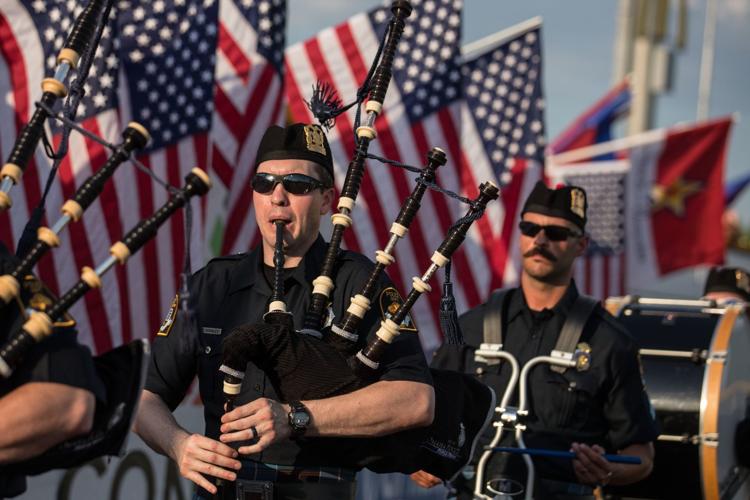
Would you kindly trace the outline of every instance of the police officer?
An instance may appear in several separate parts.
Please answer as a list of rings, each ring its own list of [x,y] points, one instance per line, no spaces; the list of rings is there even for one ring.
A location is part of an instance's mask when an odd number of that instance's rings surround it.
[[[707,277],[704,288],[703,298],[714,300],[721,303],[730,303],[728,302],[742,303],[750,302],[750,273],[739,267],[713,267],[710,271]]]
[[[55,334],[32,348],[21,364],[8,379],[0,379],[0,482],[0,498],[17,496],[27,488],[23,472],[9,466],[39,455],[55,445],[74,437],[86,434],[92,429],[96,400],[103,400],[105,390],[95,373],[90,351],[76,342],[76,333],[72,319],[68,317],[56,324]],[[22,300],[12,302],[0,309],[0,343],[4,344],[10,336],[20,329],[26,318],[24,303],[41,309],[53,299],[45,287],[36,279],[30,276],[22,282]],[[0,243],[0,274],[10,273],[18,262],[7,251],[6,247]]]
[[[196,309],[194,317],[198,333],[192,333],[187,320],[178,313],[178,297],[154,340],[152,361],[135,429],[152,448],[176,461],[182,475],[199,485],[198,499],[216,491],[213,479],[238,480],[238,486],[250,491],[273,491],[272,498],[354,498],[354,467],[340,461],[336,438],[377,436],[429,424],[433,419],[434,396],[429,371],[416,335],[400,335],[384,365],[381,380],[355,392],[323,400],[302,401],[291,405],[278,399],[267,377],[252,364],[248,365],[241,393],[232,412],[224,414],[220,372],[221,340],[238,325],[260,323],[271,294],[276,221],[284,221],[285,271],[285,303],[293,315],[296,329],[301,328],[312,290],[311,282],[318,276],[327,245],[319,234],[320,218],[330,210],[333,198],[333,169],[330,149],[322,129],[315,125],[294,124],[286,128],[271,126],[264,135],[257,154],[256,173],[252,181],[254,213],[263,242],[249,253],[215,259],[192,277],[190,293]],[[350,298],[361,290],[374,264],[359,254],[342,250],[337,259],[332,300],[328,310],[328,323],[344,313]],[[196,373],[199,379],[206,420],[205,436],[188,432],[179,426],[170,413],[181,401]],[[361,331],[372,335],[394,299],[392,284],[384,277],[377,300],[364,319]]]
[[[561,374],[544,364],[532,368],[529,378],[529,415],[524,436],[526,446],[576,452],[575,460],[534,459],[537,482],[535,490],[537,498],[562,498],[590,496],[595,485],[626,484],[642,479],[651,472],[653,456],[652,442],[657,433],[641,378],[636,344],[626,331],[597,303],[580,332],[579,347],[590,349],[591,365],[587,371],[566,370]],[[517,359],[521,367],[533,357],[550,354],[556,347],[563,327],[579,295],[572,277],[575,259],[585,252],[589,240],[584,232],[587,204],[585,190],[572,186],[550,189],[539,181],[524,204],[520,225],[520,251],[522,263],[520,286],[496,297],[466,313],[459,319],[469,350],[457,350],[445,345],[437,352],[432,365],[473,373],[502,395],[511,376],[509,363],[489,365],[475,361],[473,351],[485,340],[484,324],[486,315],[495,314],[502,323],[502,347]],[[523,485],[525,469],[516,456],[494,454],[484,477],[513,476]],[[643,463],[637,466],[610,463],[601,455],[605,452],[638,456]],[[434,479],[420,471],[412,477],[419,484],[426,487],[436,484]],[[467,479],[459,498],[469,498],[474,486]],[[513,446],[512,432],[507,434],[501,444]]]

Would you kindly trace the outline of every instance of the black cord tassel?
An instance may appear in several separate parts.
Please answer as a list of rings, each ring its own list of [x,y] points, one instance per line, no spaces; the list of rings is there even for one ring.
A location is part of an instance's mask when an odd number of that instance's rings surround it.
[[[334,125],[336,117],[346,109],[341,107],[342,102],[333,86],[327,82],[318,81],[313,87],[313,92],[310,101],[306,103],[308,107],[321,125],[327,129],[329,129]]]
[[[461,345],[465,344],[463,335],[459,325],[455,302],[452,289],[453,288],[450,276],[451,262],[449,261],[445,267],[445,275],[439,313],[439,318],[445,344]]]

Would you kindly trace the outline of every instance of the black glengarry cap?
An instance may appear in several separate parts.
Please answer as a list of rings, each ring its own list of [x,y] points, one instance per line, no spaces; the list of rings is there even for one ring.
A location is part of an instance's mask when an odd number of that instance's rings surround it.
[[[331,152],[325,133],[319,125],[311,124],[296,123],[285,127],[274,125],[268,128],[261,140],[257,153],[255,165],[256,169],[260,163],[269,160],[296,159],[312,161],[322,166],[333,179],[333,164]]]
[[[575,186],[565,186],[555,189],[548,188],[542,181],[538,181],[525,202],[521,215],[530,212],[566,219],[575,224],[583,230],[587,220],[587,211],[588,205],[585,189]]]
[[[729,292],[738,294],[746,301],[750,302],[750,276],[746,270],[736,267],[713,267],[709,273],[705,284],[704,295],[713,292]]]

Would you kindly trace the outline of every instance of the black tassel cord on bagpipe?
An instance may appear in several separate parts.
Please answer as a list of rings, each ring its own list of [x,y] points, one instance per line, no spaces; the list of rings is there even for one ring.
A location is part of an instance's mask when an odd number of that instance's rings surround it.
[[[57,59],[58,64],[54,76],[43,80],[42,85],[43,94],[32,117],[21,131],[6,162],[0,171],[0,211],[4,211],[11,207],[12,199],[9,194],[13,186],[19,183],[23,174],[35,152],[40,140],[44,138],[47,154],[55,161],[47,183],[47,188],[37,211],[41,211],[55,171],[67,150],[67,141],[70,131],[70,127],[64,127],[59,150],[55,153],[44,136],[44,126],[47,119],[53,112],[53,108],[59,99],[68,96],[65,102],[63,113],[68,119],[73,120],[80,100],[84,93],[84,85],[112,5],[114,0],[91,0],[76,20],[72,29]],[[69,93],[65,83],[72,71],[78,68],[78,74],[72,84]]]
[[[36,343],[41,341],[53,332],[53,322],[65,312],[90,289],[101,287],[101,276],[118,263],[123,265],[131,255],[136,252],[147,242],[155,236],[158,229],[176,210],[182,207],[194,196],[202,196],[210,189],[211,183],[209,178],[201,169],[195,168],[186,177],[186,185],[172,195],[168,201],[151,216],[142,220],[124,236],[122,240],[111,246],[109,257],[95,269],[84,267],[81,274],[81,280],[44,312],[33,312],[20,331],[13,334],[0,350],[0,374],[7,379],[19,364],[27,350]]]

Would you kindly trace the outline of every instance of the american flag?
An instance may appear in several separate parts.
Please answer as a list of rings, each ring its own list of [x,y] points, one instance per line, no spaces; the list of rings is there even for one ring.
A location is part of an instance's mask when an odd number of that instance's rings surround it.
[[[128,121],[138,121],[150,131],[153,140],[139,158],[157,176],[175,186],[182,186],[184,177],[195,165],[206,169],[220,187],[230,177],[220,164],[211,169],[215,135],[223,135],[218,121],[235,125],[219,96],[222,91],[234,103],[244,104],[239,83],[232,87],[229,76],[232,68],[246,86],[257,80],[255,66],[242,61],[260,64],[259,46],[284,47],[273,35],[273,30],[283,29],[285,8],[283,2],[233,2],[229,0],[158,0],[151,2],[116,0],[86,83],[86,96],[82,101],[76,120],[85,128],[112,143],[120,142],[120,132]],[[157,237],[123,267],[105,276],[103,289],[89,292],[71,311],[78,322],[80,339],[99,353],[136,337],[153,335],[178,286],[184,258],[184,215],[180,211],[164,225]],[[82,6],[73,1],[7,0],[0,5],[0,88],[7,97],[0,106],[0,153],[6,158],[18,132],[33,111],[42,79],[53,72],[54,59]],[[77,279],[81,266],[101,263],[108,255],[108,248],[142,218],[150,215],[169,198],[165,188],[128,164],[122,165],[97,201],[88,209],[81,222],[73,223],[61,234],[62,245],[41,261],[36,271],[57,293],[66,291]],[[106,160],[110,151],[74,132],[71,136],[70,148],[47,200],[46,226],[57,219],[57,208]],[[38,203],[51,163],[39,147],[34,160],[27,170],[21,185],[13,190],[14,208],[0,217],[3,241],[13,249],[32,209]],[[193,202],[192,262],[197,266],[204,262],[204,217],[222,201]],[[261,34],[251,40],[249,32],[271,34],[271,44]],[[55,143],[59,142],[59,127],[53,126]],[[238,136],[248,129],[229,129]],[[273,101],[273,85],[267,90]],[[219,188],[214,196],[226,196]],[[279,68],[280,54],[274,61]]]
[[[625,224],[626,214],[626,189],[629,166],[628,161],[602,161],[557,168],[549,172],[554,180],[582,187],[586,190],[589,208],[587,215],[586,231],[590,238],[589,246],[585,255],[575,261],[574,278],[580,291],[599,299],[624,295],[627,289],[626,230]]]
[[[214,116],[212,135],[213,140],[212,165],[221,184],[220,188],[211,199],[214,203],[208,209],[207,222],[212,227],[217,222],[224,224],[222,253],[243,252],[252,247],[257,233],[254,218],[250,215],[252,191],[249,187],[258,143],[269,125],[283,123],[283,51],[285,44],[286,6],[284,0],[220,0],[220,25],[215,96],[216,110]]]
[[[369,152],[413,165],[423,165],[430,147],[439,146],[447,152],[449,163],[437,171],[440,186],[473,198],[477,193],[477,186],[486,179],[505,184],[502,203],[493,203],[487,214],[474,225],[463,247],[453,258],[457,305],[459,313],[485,299],[491,290],[517,275],[507,272],[509,246],[513,241],[519,200],[528,189],[530,170],[539,178],[540,169],[529,164],[540,161],[544,145],[543,106],[541,88],[541,57],[538,25],[482,49],[463,60],[460,49],[462,2],[454,0],[415,1],[394,61],[393,80],[386,95],[383,113],[376,122],[378,137],[371,144]],[[287,97],[292,120],[309,122],[314,119],[305,105],[317,80],[330,82],[344,100],[352,99],[367,72],[391,15],[387,6],[358,15],[286,50]],[[370,160],[353,215],[354,226],[345,233],[345,246],[371,256],[388,241],[388,229],[413,186],[413,179],[401,171]],[[388,273],[403,294],[411,290],[411,276],[421,275],[451,224],[465,213],[466,206],[435,192],[428,193],[406,239],[395,248],[396,263],[388,268]],[[353,109],[339,117],[328,135],[335,160],[335,176],[338,189],[342,187],[347,165],[354,150],[353,122],[355,113]],[[441,342],[437,317],[439,302],[439,283],[433,283],[434,291],[412,309],[427,351]]]

